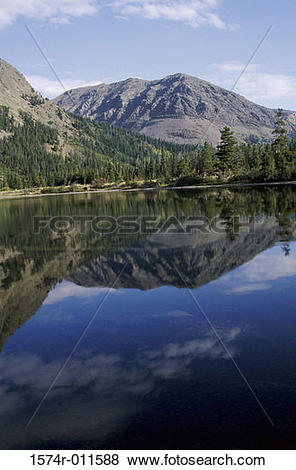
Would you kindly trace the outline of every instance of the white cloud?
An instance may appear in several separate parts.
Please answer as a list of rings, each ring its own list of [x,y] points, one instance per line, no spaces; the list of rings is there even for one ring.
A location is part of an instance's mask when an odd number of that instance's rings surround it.
[[[245,65],[239,62],[224,62],[220,63],[215,63],[211,65],[211,67],[219,72],[219,71],[231,73],[234,72],[238,74],[242,71]],[[258,64],[250,64],[248,67],[248,72],[255,71],[257,71],[259,68]]]
[[[49,98],[53,98],[63,93],[64,93],[64,89],[58,81],[53,79],[49,79],[43,76],[37,75],[27,75],[26,78],[36,91],[40,92],[44,96]],[[60,79],[66,90],[80,87],[97,85],[103,83],[100,81],[96,81],[86,82],[82,80],[78,79]]]
[[[50,2],[42,0],[9,0],[0,0],[0,28],[11,25],[19,16],[30,19],[49,20],[53,22],[66,23],[72,16],[72,18],[95,14],[99,9],[99,7],[96,0],[84,0],[83,2],[80,0],[51,0]]]
[[[71,18],[79,17],[96,14],[101,8],[108,8],[112,10],[117,18],[127,18],[131,16],[137,16],[152,20],[162,19],[182,22],[188,25],[195,27],[208,25],[219,29],[223,29],[227,28],[231,30],[236,29],[237,25],[225,22],[216,12],[222,0],[107,0],[103,2],[96,0],[55,0],[48,2],[42,0],[28,0],[25,2],[22,0],[0,0],[0,28],[11,25],[19,17],[30,19],[48,20],[54,23],[64,24],[69,22]]]
[[[296,98],[296,78],[290,75],[267,72],[263,71],[261,66],[257,64],[249,65],[247,70],[240,79],[234,91],[253,101],[261,103],[266,102],[268,105],[276,101],[279,107],[281,101]],[[228,88],[232,88],[237,78],[244,68],[245,64],[237,62],[225,62],[212,64],[212,71],[209,77],[210,81]]]
[[[232,29],[234,25],[227,25],[215,12],[221,2],[218,0],[114,0],[109,3],[109,5],[115,13],[125,16],[137,16],[152,20],[164,19],[184,22],[184,23],[194,27],[206,25],[213,26],[220,29],[224,29],[228,27]]]

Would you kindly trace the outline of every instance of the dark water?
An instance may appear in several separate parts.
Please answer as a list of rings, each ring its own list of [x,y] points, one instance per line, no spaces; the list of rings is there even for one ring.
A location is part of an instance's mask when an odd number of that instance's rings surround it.
[[[294,241],[296,216],[296,189],[291,187],[236,191],[179,191],[50,197],[27,200],[0,201],[0,300],[1,304],[0,329],[1,334],[0,375],[0,448],[5,449],[17,448],[168,449],[294,448],[296,425],[295,387],[296,381],[296,246]],[[100,230],[76,225],[72,231],[58,231],[48,227],[35,234],[33,216],[107,217]],[[118,230],[108,233],[104,223],[118,217],[151,216],[150,229]],[[211,222],[211,228],[189,233],[186,222],[192,216],[207,217]],[[162,233],[152,233],[155,216]],[[249,220],[249,229],[238,224]],[[35,410],[49,390],[40,407]]]

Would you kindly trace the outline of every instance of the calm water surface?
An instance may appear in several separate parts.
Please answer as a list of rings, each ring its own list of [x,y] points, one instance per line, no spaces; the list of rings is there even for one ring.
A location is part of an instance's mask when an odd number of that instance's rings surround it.
[[[296,383],[296,246],[295,242],[296,190],[291,186],[276,189],[207,191],[184,190],[155,192],[68,196],[0,201],[0,417],[0,448],[5,449],[29,448],[150,449],[294,448],[296,425],[295,387]],[[219,217],[221,228],[187,233],[172,226],[169,233],[150,233],[134,230],[110,233],[76,226],[72,231],[56,232],[45,226],[38,234],[34,233],[34,216],[106,216],[115,218],[136,215],[157,217],[160,225],[168,220],[183,223],[191,216]],[[28,422],[76,343],[77,347],[29,426]],[[250,230],[240,227],[234,216],[251,221]]]

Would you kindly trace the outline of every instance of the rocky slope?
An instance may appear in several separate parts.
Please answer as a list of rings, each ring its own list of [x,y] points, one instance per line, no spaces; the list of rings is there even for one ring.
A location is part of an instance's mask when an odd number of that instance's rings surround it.
[[[216,143],[219,137],[219,129],[228,124],[234,131],[238,139],[242,140],[251,135],[264,139],[271,139],[276,111],[253,103],[239,95],[194,77],[183,74],[176,74],[160,80],[148,81],[137,79],[130,79],[121,82],[80,88],[69,91],[52,100],[64,109],[93,120],[102,121],[131,130],[138,131],[147,135],[179,143],[195,144],[207,140]],[[296,131],[296,120],[295,113],[288,122],[289,131]],[[286,112],[287,118],[292,112]]]
[[[23,75],[12,66],[2,59],[0,59],[0,106],[5,106],[9,108],[9,112],[17,121],[21,122],[20,111],[23,111],[31,115],[35,120],[58,130],[60,138],[61,150],[65,150],[65,141],[64,134],[73,135],[75,132],[70,118],[66,113],[53,103],[48,100],[44,99],[38,95],[27,81]]]

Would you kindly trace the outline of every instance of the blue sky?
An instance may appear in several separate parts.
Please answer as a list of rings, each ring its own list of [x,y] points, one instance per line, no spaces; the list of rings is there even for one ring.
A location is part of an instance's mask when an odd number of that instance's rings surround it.
[[[102,82],[111,82],[133,77],[156,79],[173,73],[182,72],[202,78],[229,89],[233,87],[236,79],[270,25],[272,29],[253,61],[237,85],[235,91],[258,103],[272,107],[281,107],[296,110],[296,67],[294,57],[296,4],[295,0],[196,0],[83,0],[53,0],[49,2],[42,0],[27,0],[23,3],[18,0],[0,0],[0,56],[23,72],[36,89],[50,97],[58,95],[63,91],[26,30],[25,23],[31,29],[66,88]]]

